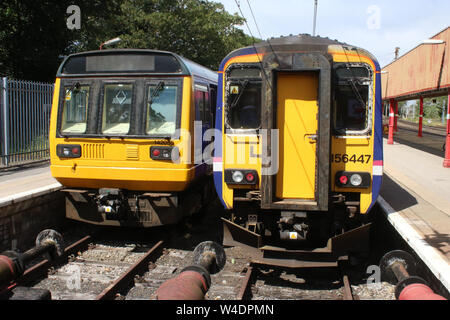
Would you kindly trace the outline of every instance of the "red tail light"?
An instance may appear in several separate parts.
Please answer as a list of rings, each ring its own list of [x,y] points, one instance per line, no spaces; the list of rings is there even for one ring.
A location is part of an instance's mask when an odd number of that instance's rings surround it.
[[[253,185],[253,186],[258,184],[258,175],[257,171],[253,170],[237,169],[229,169],[225,170],[225,181],[227,184],[236,185]]]
[[[153,149],[152,154],[154,155],[152,156],[158,157],[160,154],[160,150],[158,149]]]
[[[336,185],[341,188],[356,188],[360,189],[369,188],[372,181],[370,173],[366,172],[351,172],[341,171],[336,173],[335,180]]]
[[[180,153],[178,147],[172,146],[154,146],[150,147],[150,158],[154,160],[172,161],[176,161],[179,159]]]
[[[249,182],[253,182],[255,179],[255,178],[254,174],[250,172],[251,173],[247,173],[246,176],[245,175],[247,181]]]
[[[79,145],[68,145],[61,144],[57,145],[57,153],[58,157],[63,158],[80,158],[81,156],[81,146]]]
[[[342,185],[346,185],[348,182],[348,177],[344,175],[340,177],[339,180]]]

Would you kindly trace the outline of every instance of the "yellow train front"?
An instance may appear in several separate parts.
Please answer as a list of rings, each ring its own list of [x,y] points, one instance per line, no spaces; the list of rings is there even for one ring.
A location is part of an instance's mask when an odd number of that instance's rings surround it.
[[[298,35],[268,40],[230,53],[222,62],[219,72],[219,90],[215,128],[221,132],[221,137],[215,140],[214,179],[217,192],[229,214],[224,219],[224,243],[230,245],[241,244],[255,248],[256,261],[289,267],[334,266],[338,260],[367,251],[370,225],[366,218],[376,201],[381,185],[383,160],[380,68],[375,58],[365,50],[325,38]]]
[[[217,73],[173,53],[151,50],[120,49],[86,52],[68,56],[60,66],[56,79],[50,129],[51,173],[66,188],[66,217],[94,224],[124,226],[149,227],[175,223],[183,217],[197,212],[212,194],[212,166],[204,162],[201,155],[205,147],[201,141],[194,143],[194,132],[201,133],[213,126],[217,88]]]

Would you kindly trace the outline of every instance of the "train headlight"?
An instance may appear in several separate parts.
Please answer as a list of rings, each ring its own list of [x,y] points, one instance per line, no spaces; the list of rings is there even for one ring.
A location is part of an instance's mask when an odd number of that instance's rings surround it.
[[[79,145],[64,145],[60,144],[58,145],[57,146],[57,156],[61,158],[80,158],[81,156],[81,146]]]
[[[364,172],[338,172],[336,175],[336,185],[341,188],[369,188],[371,184],[372,181],[370,173]]]
[[[235,183],[241,183],[243,181],[244,177],[243,173],[240,171],[236,171],[232,174],[232,178]]]
[[[351,185],[355,186],[356,187],[360,186],[362,184],[363,180],[361,176],[362,175],[357,174],[353,174],[350,178],[350,181]]]
[[[258,184],[258,174],[256,170],[234,169],[229,169],[225,170],[225,181],[227,184],[238,185],[254,185]]]

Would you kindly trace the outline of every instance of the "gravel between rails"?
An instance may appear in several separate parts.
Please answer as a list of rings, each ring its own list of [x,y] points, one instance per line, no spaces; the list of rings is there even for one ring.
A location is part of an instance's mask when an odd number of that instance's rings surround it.
[[[126,293],[115,297],[120,300],[149,300],[156,299],[155,291],[163,282],[178,275],[183,268],[192,264],[194,248],[203,241],[212,241],[221,242],[222,232],[222,225],[219,217],[223,211],[219,202],[215,201],[208,208],[205,214],[198,216],[179,225],[151,230],[127,230],[105,229],[101,232],[107,238],[94,242],[86,252],[80,252],[65,265],[57,268],[49,273],[48,277],[37,282],[33,287],[50,289],[53,300],[92,300],[148,251],[164,234],[167,238],[162,255],[154,263],[150,263],[148,271],[141,276],[135,278],[134,286]],[[259,267],[254,268],[255,276],[251,285],[252,300],[341,300],[343,296],[342,278],[337,271],[336,276],[311,274],[306,273],[298,274],[280,270],[264,269]],[[227,256],[225,268],[218,273],[211,276],[212,286],[205,296],[206,300],[236,300],[247,269],[250,265],[251,257],[242,247],[227,248],[225,250]],[[350,277],[353,293],[361,300],[394,300],[394,286],[387,283],[376,285],[366,285],[367,276],[362,268]]]

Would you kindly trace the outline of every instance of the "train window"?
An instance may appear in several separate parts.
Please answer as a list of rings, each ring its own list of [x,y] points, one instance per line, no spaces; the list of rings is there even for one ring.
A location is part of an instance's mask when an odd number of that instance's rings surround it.
[[[232,129],[258,129],[260,126],[261,116],[261,82],[255,82],[243,81],[245,82],[231,83],[229,92],[227,108],[228,123]]]
[[[63,109],[62,118],[62,125],[61,129],[62,133],[85,133],[86,129],[87,119],[87,114],[89,95],[89,86],[79,86],[79,84],[74,86],[64,88],[65,92]]]
[[[363,67],[353,67],[349,68],[345,67],[341,67],[336,69],[336,74],[339,79],[352,78],[368,78],[369,76],[369,71],[367,68]]]
[[[212,121],[212,117],[210,101],[209,94],[210,93],[206,92],[204,94],[204,100],[205,98],[204,105],[204,122],[211,126],[213,122]]]
[[[362,67],[354,67],[350,68],[344,67],[336,69],[336,89],[334,105],[334,128],[338,131],[346,132],[349,131],[354,131],[358,132],[367,130],[370,111],[369,108],[369,91],[370,93],[369,69]]]
[[[208,87],[203,85],[196,85],[195,94],[196,114],[196,121],[201,121],[203,126],[211,126],[213,122],[212,121],[212,117],[210,101]]]
[[[231,78],[261,78],[261,70],[256,68],[235,68],[230,71],[229,76]]]
[[[103,105],[102,128],[102,133],[111,134],[126,134],[129,132],[130,124],[130,114],[132,102],[133,86],[130,84],[106,84],[104,90]]]
[[[148,101],[146,126],[147,134],[156,134],[173,135],[176,130],[177,109],[178,103],[178,85],[164,85],[162,82],[157,85],[151,85],[149,88],[148,97],[149,97]]]
[[[227,73],[227,77],[228,81],[227,86],[227,124],[233,129],[256,129],[260,128],[261,116],[262,88],[261,73],[261,69],[253,66],[238,66],[236,67],[232,67]]]

